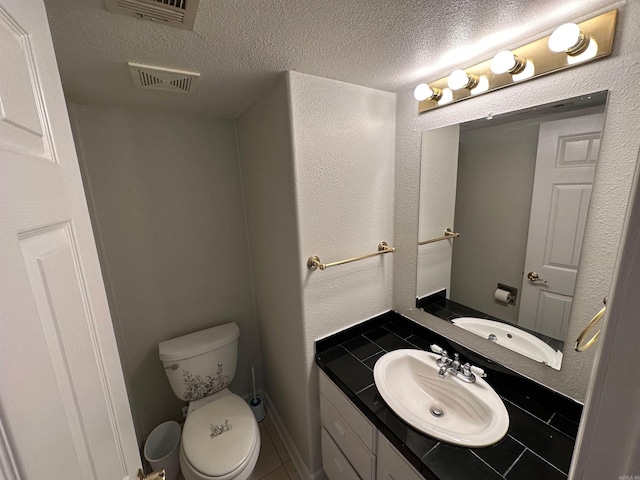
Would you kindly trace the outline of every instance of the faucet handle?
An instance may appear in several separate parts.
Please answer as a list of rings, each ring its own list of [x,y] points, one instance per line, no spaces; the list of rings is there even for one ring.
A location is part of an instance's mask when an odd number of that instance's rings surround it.
[[[470,366],[470,371],[477,377],[482,378],[487,377],[487,375],[483,369],[479,367],[475,366]]]
[[[440,366],[445,366],[451,364],[451,360],[448,356],[448,352],[444,349],[436,344],[432,344],[430,347],[433,352],[440,355],[440,357],[437,361],[436,363]]]

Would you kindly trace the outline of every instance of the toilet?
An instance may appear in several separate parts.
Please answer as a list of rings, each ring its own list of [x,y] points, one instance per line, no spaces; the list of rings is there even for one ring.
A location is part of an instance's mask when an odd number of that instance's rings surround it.
[[[235,323],[228,323],[159,343],[159,355],[173,391],[180,399],[189,402],[187,415],[182,433],[179,457],[180,467],[185,480],[245,480],[249,478],[256,464],[260,449],[259,427],[252,411],[246,401],[226,388],[235,375],[239,329]]]

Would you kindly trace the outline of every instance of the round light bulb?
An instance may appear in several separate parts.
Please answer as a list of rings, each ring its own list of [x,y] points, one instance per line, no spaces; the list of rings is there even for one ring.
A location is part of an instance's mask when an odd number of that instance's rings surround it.
[[[513,69],[517,66],[517,62],[515,56],[511,51],[506,50],[500,52],[495,55],[491,61],[490,66],[493,73],[497,74],[501,74],[506,73]]]
[[[548,42],[550,50],[557,52],[562,52],[570,50],[580,42],[580,37],[581,33],[580,28],[576,23],[567,23],[557,27],[550,37]]]
[[[448,80],[448,86],[453,90],[459,90],[469,85],[470,80],[466,72],[462,70],[455,70],[449,75]]]
[[[521,73],[513,74],[512,77],[513,81],[521,81],[533,77],[535,73],[535,67],[533,61],[527,60],[524,69]]]
[[[586,50],[579,54],[574,56],[569,55],[567,58],[567,63],[570,65],[579,63],[593,58],[597,55],[598,51],[598,46],[595,40],[591,39],[588,46]]]
[[[489,82],[487,77],[485,76],[480,76],[479,79],[478,83],[476,87],[470,90],[471,95],[475,95],[488,91],[489,87]]]
[[[438,105],[444,105],[449,103],[453,101],[453,95],[452,90],[448,88],[444,88],[443,90],[441,99],[438,101]]]
[[[419,101],[423,101],[433,96],[433,91],[426,83],[421,83],[416,87],[414,91],[414,95],[415,99]]]

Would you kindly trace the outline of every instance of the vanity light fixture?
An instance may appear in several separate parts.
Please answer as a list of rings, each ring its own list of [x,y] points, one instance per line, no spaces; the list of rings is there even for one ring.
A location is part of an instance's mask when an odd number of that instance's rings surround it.
[[[512,80],[515,82],[521,81],[533,77],[535,74],[535,66],[533,62],[529,60],[527,60],[525,65],[524,70],[519,73],[512,73]]]
[[[505,73],[518,74],[524,71],[528,60],[522,58],[519,56],[508,50],[503,50],[495,55],[491,61],[490,66],[492,72],[496,74],[503,74]]]
[[[596,41],[591,40],[586,50],[581,53],[577,55],[567,55],[567,64],[571,65],[586,61],[596,56],[598,51],[598,47]]]
[[[610,55],[612,51],[618,12],[616,9],[581,22],[564,24],[555,29],[552,34],[511,50],[500,51],[491,59],[466,68],[453,71],[449,76],[420,85],[415,90],[416,98],[419,102],[418,111],[420,113],[530,79]]]
[[[470,90],[471,95],[475,95],[486,92],[489,88],[489,82],[487,77],[485,76],[480,76],[478,80],[478,82],[476,86]]]
[[[433,100],[437,101],[441,99],[443,94],[442,90],[437,88],[431,88],[428,84],[422,83],[415,88],[414,93],[414,97],[419,101],[429,100]]]
[[[453,100],[453,91],[449,88],[444,88],[442,91],[442,98],[437,102],[439,106],[445,105],[452,102]]]
[[[548,44],[551,51],[559,53],[560,52],[564,52],[571,56],[577,56],[586,50],[590,42],[590,38],[583,33],[578,25],[574,23],[566,23],[556,28],[549,38]]]
[[[480,78],[476,75],[468,73],[463,70],[454,70],[450,75],[448,79],[448,85],[451,90],[459,90],[463,89],[472,90],[478,85]]]

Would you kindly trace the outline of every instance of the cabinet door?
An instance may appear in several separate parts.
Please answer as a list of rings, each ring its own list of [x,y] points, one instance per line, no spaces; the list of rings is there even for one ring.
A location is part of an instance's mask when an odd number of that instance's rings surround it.
[[[425,480],[395,449],[383,435],[379,435],[378,442],[377,465],[377,480]]]
[[[373,425],[351,402],[325,374],[321,371],[319,377],[320,392],[343,418],[347,421],[351,429],[367,448],[372,453],[376,451],[376,430]]]
[[[346,419],[342,418],[328,400],[321,393],[321,421],[324,428],[329,434],[361,478],[368,480],[373,479],[375,475],[375,466],[376,458],[359,439],[352,429]]]
[[[323,468],[327,476],[331,480],[361,480],[346,458],[324,428],[323,427],[321,434]]]

